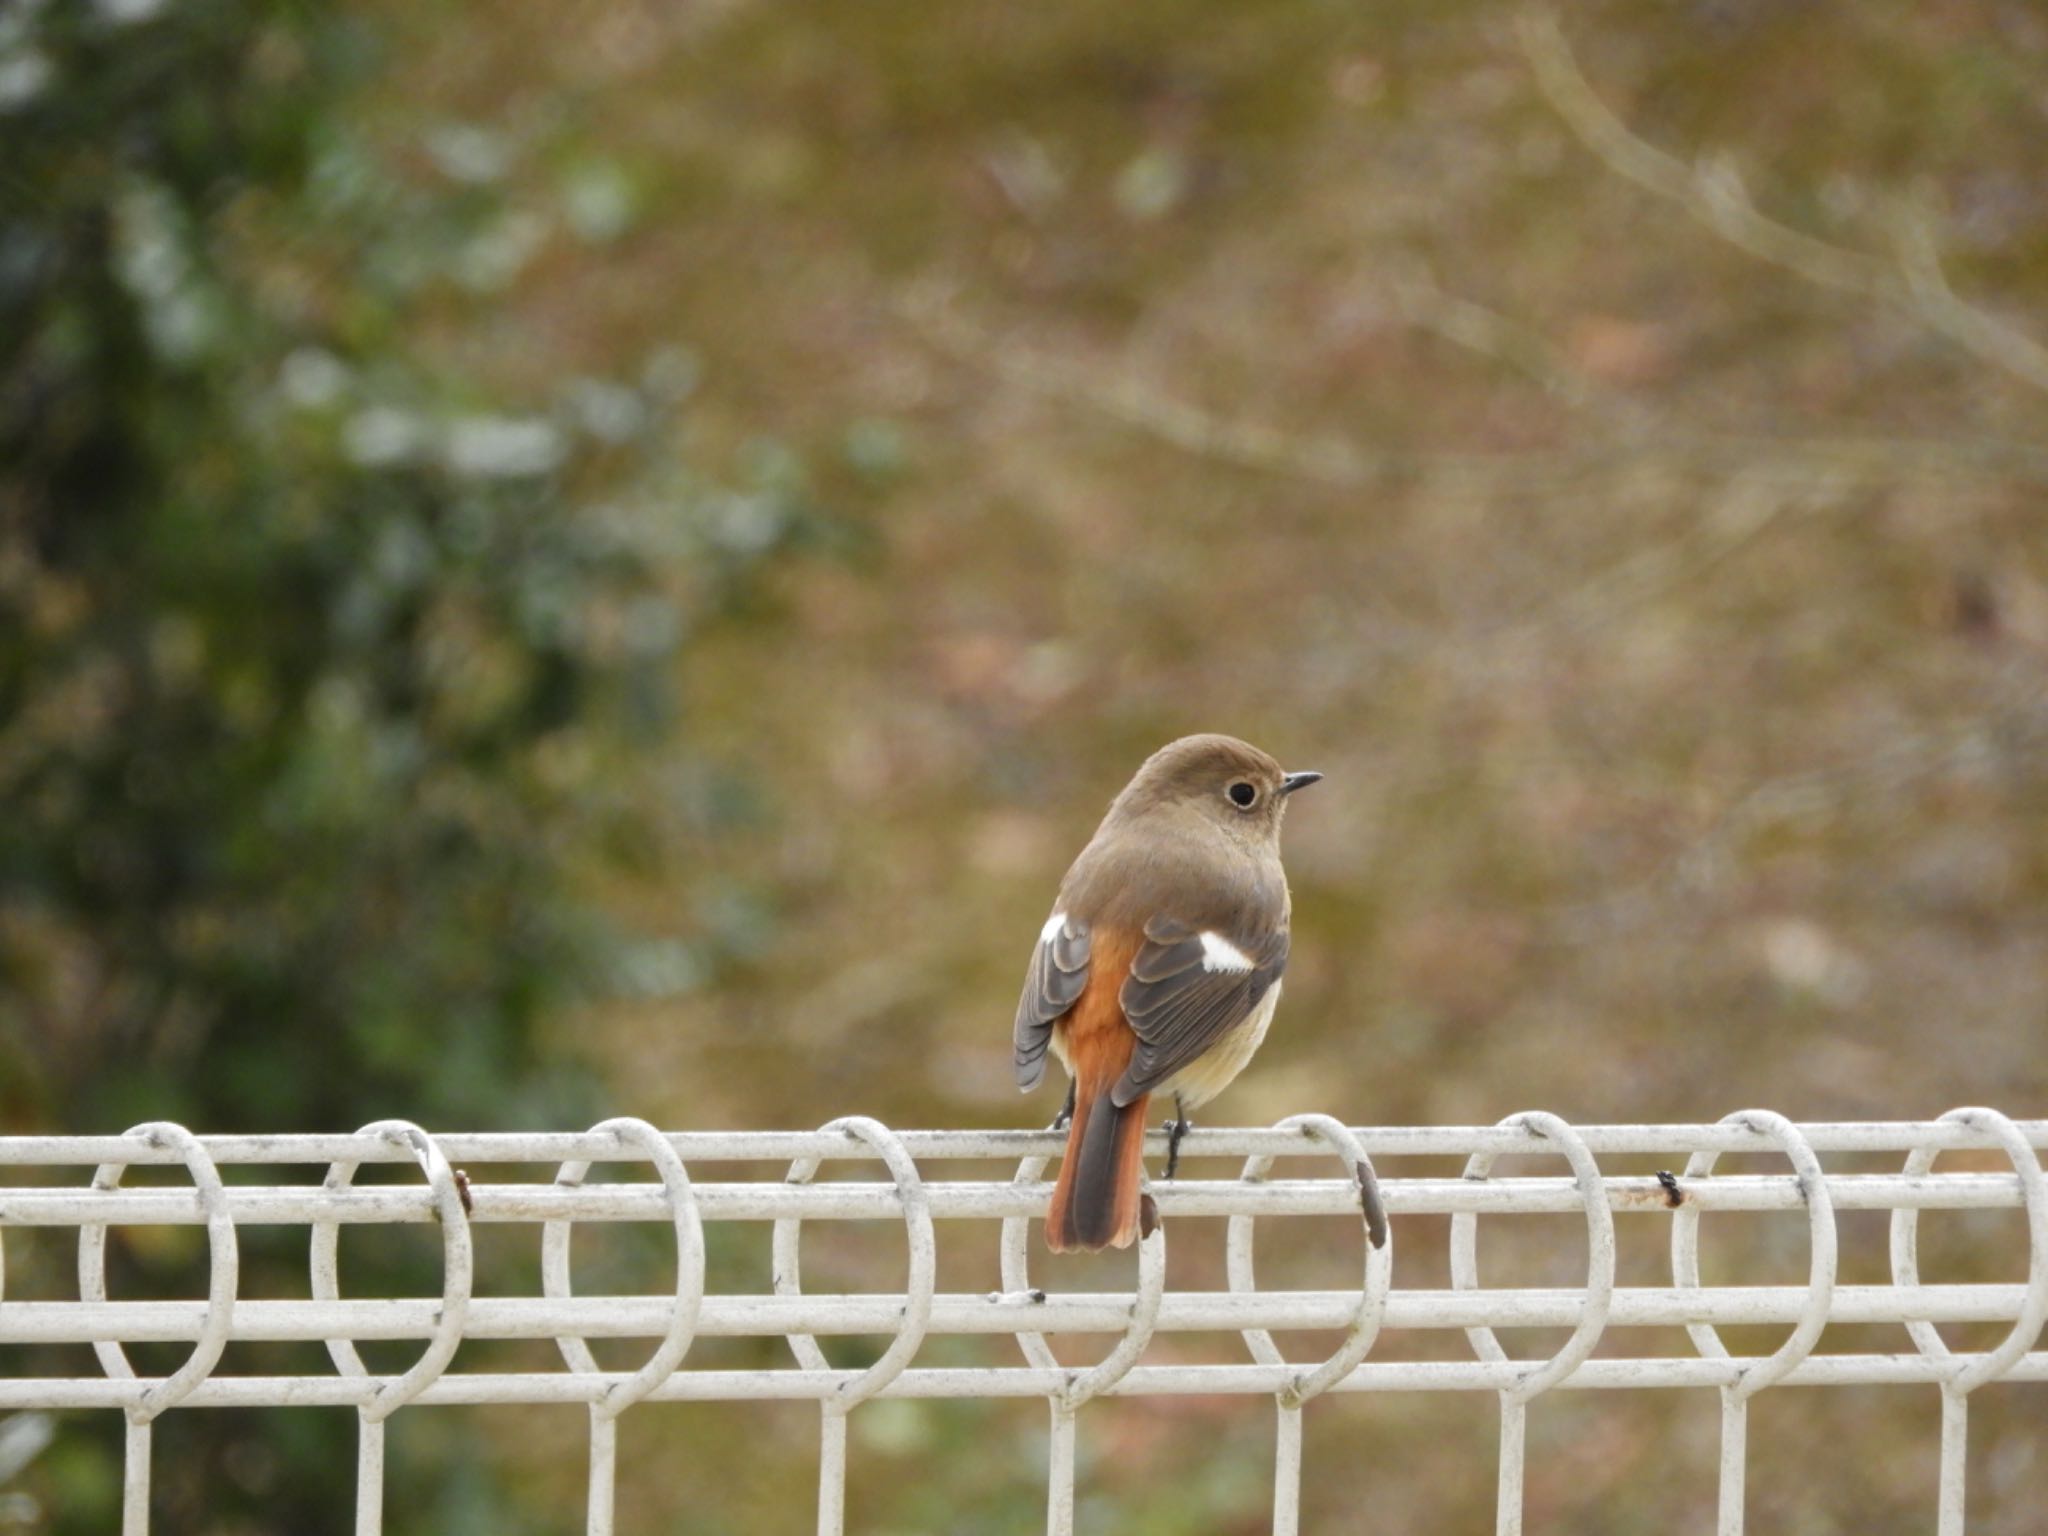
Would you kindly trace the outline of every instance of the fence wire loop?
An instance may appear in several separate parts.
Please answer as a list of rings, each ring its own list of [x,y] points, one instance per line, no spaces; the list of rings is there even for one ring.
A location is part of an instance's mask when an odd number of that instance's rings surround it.
[[[175,1150],[191,1174],[206,1227],[209,1252],[209,1278],[206,1310],[195,1347],[178,1370],[148,1387],[125,1411],[131,1425],[143,1426],[189,1395],[210,1376],[227,1344],[239,1282],[238,1232],[226,1208],[225,1191],[215,1162],[200,1141],[183,1127],[169,1122],[147,1122],[123,1133],[146,1148]],[[79,1227],[78,1270],[81,1301],[106,1302],[106,1224],[90,1223]],[[119,1341],[95,1341],[93,1348],[104,1373],[112,1379],[134,1379],[135,1373]],[[110,1162],[98,1166],[90,1187],[108,1192],[119,1186],[126,1163]]]
[[[1393,1252],[1390,1227],[1384,1230],[1376,1247],[1373,1214],[1361,1201],[1361,1215],[1365,1229],[1363,1274],[1357,1304],[1342,1345],[1318,1366],[1300,1370],[1279,1396],[1283,1406],[1296,1407],[1324,1393],[1368,1355],[1383,1325],[1392,1272]],[[1362,1168],[1366,1180],[1376,1179],[1369,1156],[1355,1134],[1332,1116],[1310,1113],[1282,1119],[1275,1130],[1300,1130],[1308,1140],[1326,1145],[1355,1177]],[[1254,1216],[1239,1213],[1228,1218],[1226,1264],[1231,1292],[1248,1295],[1257,1291],[1254,1262]],[[1268,1331],[1258,1327],[1239,1330],[1254,1359],[1269,1366],[1288,1363]],[[1239,1179],[1253,1182],[1265,1179],[1278,1154],[1259,1154],[1246,1160]]]
[[[593,1134],[608,1134],[617,1139],[621,1152],[638,1151],[653,1164],[671,1209],[676,1246],[677,1283],[666,1328],[654,1353],[634,1375],[612,1384],[591,1407],[600,1417],[614,1417],[641,1400],[674,1373],[694,1341],[705,1293],[706,1261],[701,1217],[685,1166],[668,1139],[646,1120],[618,1116],[593,1127]],[[572,1222],[561,1219],[543,1224],[542,1267],[544,1294],[555,1300],[568,1300],[574,1293],[571,1271]],[[601,1375],[601,1367],[583,1338],[565,1333],[556,1341],[570,1370]],[[559,1188],[581,1187],[594,1160],[578,1159],[563,1163],[554,1181]]]
[[[1161,1223],[1138,1241],[1139,1274],[1136,1294],[1131,1305],[1128,1326],[1110,1353],[1093,1366],[1077,1372],[1069,1369],[1063,1387],[1055,1394],[1058,1407],[1070,1414],[1119,1383],[1134,1367],[1154,1335],[1163,1295],[1166,1265],[1165,1223]]]
[[[1165,1241],[1163,1221],[1138,1242],[1139,1273],[1124,1332],[1112,1350],[1097,1364],[1084,1368],[1062,1366],[1039,1331],[1020,1329],[1015,1336],[1028,1363],[1035,1368],[1062,1372],[1062,1384],[1051,1394],[1055,1408],[1070,1414],[1115,1385],[1134,1366],[1153,1336],[1164,1291]],[[1040,1296],[1030,1282],[1028,1251],[1029,1216],[1011,1216],[1002,1223],[1000,1269],[1005,1290],[1013,1295]],[[1036,1185],[1050,1159],[1035,1155],[1023,1158],[1011,1182],[1014,1187]],[[1150,1197],[1152,1187],[1149,1174],[1141,1174],[1141,1199]]]
[[[2028,1229],[2029,1259],[2025,1297],[2017,1320],[2001,1344],[1985,1354],[1957,1359],[1957,1368],[1945,1381],[1945,1391],[1959,1397],[2003,1376],[2036,1343],[2048,1318],[2048,1188],[2036,1150],[2006,1115],[1988,1108],[1968,1107],[1950,1111],[1937,1122],[1963,1124],[1989,1134],[2007,1155],[2019,1180]],[[1917,1244],[1919,1208],[1901,1205],[1893,1211],[1890,1233],[1890,1258],[1894,1283],[1907,1286],[1920,1285]],[[1906,1326],[1917,1348],[1926,1357],[1956,1359],[1932,1321],[1912,1320]],[[1924,1177],[1931,1169],[1939,1149],[1922,1143],[1910,1152],[1901,1173],[1908,1178]]]
[[[1033,1216],[1020,1213],[1003,1219],[1000,1237],[1000,1275],[1005,1291],[1012,1296],[1042,1294],[1032,1291],[1029,1272],[1028,1239]],[[1062,1368],[1041,1332],[1021,1328],[1014,1336],[1029,1367],[1047,1371],[1056,1371]],[[1050,1159],[1042,1154],[1022,1158],[1011,1182],[1013,1188],[1029,1188],[1040,1182]]]
[[[919,1349],[930,1324],[936,1274],[936,1247],[928,1195],[919,1169],[898,1135],[870,1117],[849,1116],[827,1123],[822,1133],[841,1133],[868,1145],[882,1160],[892,1176],[903,1211],[909,1246],[908,1288],[895,1339],[881,1357],[861,1375],[839,1385],[827,1407],[844,1413],[884,1388],[904,1370]],[[777,1295],[801,1296],[800,1243],[802,1217],[778,1219],[773,1232],[773,1283]],[[800,1363],[807,1369],[824,1371],[832,1368],[812,1335],[794,1331],[785,1336]],[[819,1155],[800,1158],[788,1169],[786,1184],[808,1184],[823,1160]]]
[[[1809,1223],[1810,1265],[1806,1300],[1792,1334],[1769,1358],[1744,1366],[1728,1390],[1743,1400],[1784,1378],[1812,1352],[1826,1326],[1832,1309],[1837,1270],[1837,1233],[1833,1202],[1819,1158],[1803,1133],[1786,1118],[1768,1110],[1744,1110],[1723,1118],[1721,1125],[1741,1125],[1787,1157],[1795,1171]],[[1682,1289],[1699,1290],[1699,1202],[1690,1200],[1674,1210],[1671,1240],[1671,1263],[1675,1284]],[[1724,1360],[1731,1357],[1712,1323],[1700,1322],[1687,1325],[1687,1331],[1702,1356]],[[1721,1153],[1705,1149],[1692,1155],[1685,1168],[1686,1179],[1703,1179],[1711,1173]]]
[[[443,1151],[421,1127],[404,1120],[383,1120],[361,1127],[358,1135],[378,1138],[392,1147],[409,1150],[427,1176],[443,1240],[443,1286],[440,1312],[431,1336],[419,1360],[403,1374],[384,1381],[358,1410],[366,1424],[380,1423],[439,1379],[464,1337],[473,1281],[473,1253],[468,1214],[460,1185]],[[338,1223],[331,1219],[313,1222],[308,1266],[315,1300],[339,1301]],[[329,1338],[325,1343],[339,1373],[363,1378],[369,1374],[352,1340]],[[362,1159],[334,1161],[323,1180],[324,1189],[336,1194],[349,1188]]]
[[[1546,1391],[1577,1368],[1591,1354],[1605,1330],[1614,1290],[1616,1251],[1610,1204],[1598,1164],[1581,1135],[1564,1120],[1548,1112],[1530,1111],[1507,1117],[1498,1124],[1517,1127],[1532,1136],[1553,1143],[1569,1162],[1585,1214],[1588,1234],[1588,1271],[1578,1324],[1563,1346],[1547,1361],[1529,1366],[1502,1394],[1504,1401],[1523,1404]],[[1462,1211],[1453,1216],[1450,1229],[1450,1261],[1454,1290],[1477,1290],[1476,1213]],[[1501,1364],[1510,1360],[1491,1326],[1481,1325],[1465,1330],[1480,1359]],[[1473,1154],[1462,1174],[1467,1181],[1485,1181],[1499,1155],[1495,1150]]]

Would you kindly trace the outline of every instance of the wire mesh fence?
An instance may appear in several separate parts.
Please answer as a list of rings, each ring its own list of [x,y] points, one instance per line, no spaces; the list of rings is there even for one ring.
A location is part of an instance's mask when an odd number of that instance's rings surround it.
[[[1304,1411],[1328,1392],[1494,1393],[1499,1409],[1497,1531],[1521,1530],[1527,1413],[1550,1391],[1662,1388],[1717,1392],[1721,1411],[1718,1531],[1743,1530],[1749,1403],[1766,1388],[1902,1384],[1939,1392],[1942,1409],[1936,1520],[1942,1536],[1963,1532],[1969,1397],[1988,1382],[2048,1382],[2048,1194],[2039,1163],[2048,1125],[1973,1107],[1928,1122],[1797,1124],[1768,1111],[1744,1111],[1715,1124],[1586,1126],[1530,1111],[1489,1127],[1358,1129],[1312,1114],[1265,1129],[1193,1131],[1188,1156],[1244,1158],[1238,1177],[1150,1183],[1160,1221],[1139,1244],[1132,1290],[1058,1293],[1033,1281],[1030,1238],[1061,1137],[1049,1132],[897,1131],[857,1116],[805,1133],[665,1133],[640,1120],[612,1119],[584,1133],[431,1135],[409,1122],[381,1121],[350,1135],[198,1136],[166,1122],[107,1137],[0,1137],[0,1348],[89,1343],[100,1374],[0,1378],[0,1409],[103,1410],[126,1416],[123,1536],[149,1530],[152,1424],[174,1407],[351,1406],[358,1414],[356,1532],[382,1530],[386,1426],[405,1407],[497,1403],[582,1405],[588,1416],[588,1531],[612,1532],[618,1422],[638,1403],[807,1399],[820,1407],[818,1531],[844,1529],[849,1416],[875,1397],[1042,1399],[1050,1414],[1047,1530],[1073,1531],[1077,1440],[1095,1398],[1224,1393],[1272,1398],[1276,1413],[1272,1529],[1299,1529]],[[1806,1220],[1810,1258],[1804,1285],[1702,1283],[1700,1217],[1704,1211],[1794,1212]],[[1481,1216],[1575,1214],[1585,1223],[1583,1282],[1560,1287],[1482,1287],[1477,1253]],[[2023,1211],[2024,1282],[1923,1282],[1917,1240],[1923,1210]],[[209,1286],[204,1300],[112,1300],[105,1275],[110,1227],[203,1226]],[[805,1221],[900,1224],[908,1250],[901,1293],[806,1293],[799,1247]],[[1360,1222],[1358,1281],[1335,1289],[1261,1289],[1253,1262],[1255,1223],[1337,1215]],[[651,1223],[672,1233],[677,1285],[665,1295],[578,1295],[569,1256],[577,1224]],[[349,1298],[337,1259],[343,1226],[437,1224],[443,1283],[436,1296]],[[6,1235],[23,1227],[76,1231],[77,1300],[20,1299],[5,1294]],[[255,1225],[307,1229],[308,1297],[243,1296],[238,1234]],[[706,1224],[773,1223],[769,1286],[751,1294],[707,1289]],[[502,1223],[539,1228],[539,1295],[478,1294],[476,1229]],[[1169,1288],[1166,1244],[1177,1219],[1225,1218],[1225,1290]],[[1889,1211],[1889,1284],[1839,1284],[1838,1212]],[[1447,1217],[1449,1286],[1395,1286],[1397,1238],[1414,1217]],[[1616,1217],[1660,1220],[1668,1230],[1668,1285],[1618,1285]],[[231,1342],[323,1341],[332,1371],[258,1376],[218,1369]],[[719,1337],[786,1339],[794,1363],[764,1370],[693,1367],[692,1342]],[[560,1370],[453,1369],[465,1340],[553,1340]],[[939,1291],[940,1231],[950,1244],[994,1240],[998,1290]],[[1373,1359],[1389,1331],[1463,1330],[1471,1360]],[[918,1364],[927,1340],[948,1335],[1010,1336],[1015,1358],[975,1366]],[[1249,1359],[1212,1365],[1146,1357],[1163,1335],[1238,1333]],[[1899,1324],[1906,1336],[1895,1353],[1822,1349],[1834,1324]],[[1791,1329],[1769,1355],[1732,1354],[1716,1329],[1755,1323]],[[863,1369],[833,1366],[820,1339],[862,1333],[890,1341]],[[191,1354],[168,1375],[139,1375],[123,1346],[186,1342]],[[1570,1330],[1547,1358],[1511,1356],[1498,1328]],[[421,1352],[403,1372],[371,1370],[358,1344],[413,1339]],[[589,1340],[641,1340],[650,1350],[637,1370],[604,1369]],[[1614,1352],[1623,1336],[1681,1327],[1688,1352]],[[2008,1324],[1989,1348],[1952,1350],[1938,1324]],[[1465,1158],[1458,1176],[1381,1175],[1405,1158]],[[123,1186],[127,1169],[182,1164],[191,1186]],[[1898,1154],[1896,1172],[1831,1171],[1827,1154]],[[1943,1151],[2001,1153],[2010,1171],[1937,1169]],[[1284,1352],[1275,1336],[1310,1332],[1341,1338],[1321,1359]],[[1728,1153],[1773,1153],[1786,1172],[1716,1173]],[[1562,1156],[1567,1172],[1496,1173],[1508,1154]],[[1604,1173],[1599,1159],[1627,1155],[1681,1163],[1644,1175]],[[1047,1335],[1092,1336],[1092,1364],[1061,1363]],[[420,1182],[357,1184],[364,1164],[409,1164]],[[884,1176],[813,1182],[823,1163],[851,1160]],[[533,1162],[559,1165],[551,1183],[490,1177]],[[585,1183],[596,1163],[638,1165],[629,1183]],[[223,1168],[281,1170],[270,1182],[223,1181]],[[788,1164],[780,1178],[732,1177],[760,1163]],[[318,1185],[281,1178],[304,1165],[326,1166]],[[49,1182],[71,1168],[93,1170],[79,1185]],[[938,1163],[989,1174],[937,1177]],[[1281,1158],[1321,1163],[1274,1174]]]

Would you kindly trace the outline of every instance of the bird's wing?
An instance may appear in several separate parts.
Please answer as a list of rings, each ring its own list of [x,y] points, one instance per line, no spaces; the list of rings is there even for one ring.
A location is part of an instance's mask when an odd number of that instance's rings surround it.
[[[1119,1106],[1153,1091],[1200,1057],[1235,1026],[1245,1020],[1284,971],[1289,949],[1289,932],[1282,926],[1257,939],[1197,928],[1172,918],[1156,917],[1146,923],[1143,943],[1120,990],[1121,1007],[1139,1041],[1132,1061],[1112,1092]]]
[[[1029,966],[1017,1012],[1013,1034],[1014,1064],[1019,1090],[1028,1091],[1040,1082],[1054,1022],[1072,1008],[1087,985],[1090,956],[1090,925],[1085,921],[1055,910],[1042,929]]]

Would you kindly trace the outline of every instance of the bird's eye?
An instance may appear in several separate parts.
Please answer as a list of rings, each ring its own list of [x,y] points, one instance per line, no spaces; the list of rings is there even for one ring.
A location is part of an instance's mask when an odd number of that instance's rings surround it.
[[[1247,781],[1238,781],[1231,784],[1226,792],[1232,803],[1241,809],[1249,809],[1257,800],[1257,788]]]

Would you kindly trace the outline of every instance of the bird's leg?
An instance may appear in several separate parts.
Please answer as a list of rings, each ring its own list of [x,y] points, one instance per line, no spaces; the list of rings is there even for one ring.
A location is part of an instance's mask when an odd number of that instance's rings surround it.
[[[1068,1090],[1063,1107],[1049,1127],[1052,1131],[1065,1129],[1071,1120],[1076,1106],[1077,1080],[1070,1078]]]
[[[1167,1160],[1164,1177],[1171,1181],[1176,1175],[1182,1139],[1192,1127],[1180,1094],[1175,1093],[1176,1118],[1168,1122],[1166,1127],[1169,1136]]]

